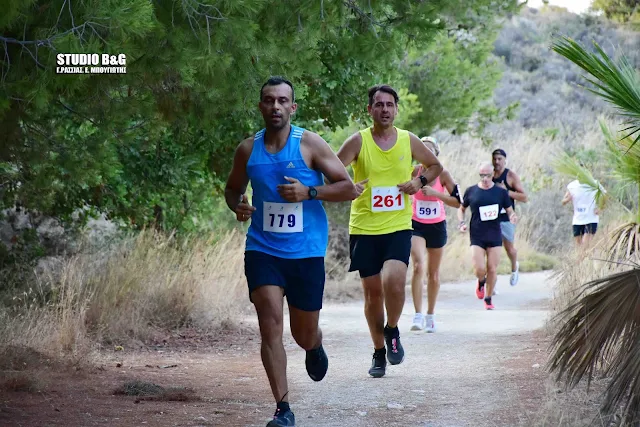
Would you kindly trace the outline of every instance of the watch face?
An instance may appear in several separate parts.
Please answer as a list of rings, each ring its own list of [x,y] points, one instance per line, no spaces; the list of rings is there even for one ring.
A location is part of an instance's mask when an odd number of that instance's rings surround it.
[[[317,193],[317,190],[315,188],[311,188],[309,191],[310,196],[312,197],[316,197]]]

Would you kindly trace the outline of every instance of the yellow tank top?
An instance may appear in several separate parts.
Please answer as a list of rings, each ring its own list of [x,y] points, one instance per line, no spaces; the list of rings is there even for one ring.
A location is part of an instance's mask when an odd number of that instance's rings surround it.
[[[349,234],[368,235],[377,235],[412,229],[412,209],[410,196],[398,190],[397,185],[405,182],[411,179],[412,165],[412,158],[409,131],[396,128],[397,134],[397,141],[391,149],[384,151],[374,142],[371,131],[372,127],[360,131],[362,139],[362,146],[357,159],[353,164],[354,176],[354,183],[370,178],[362,194],[352,202],[350,214],[349,229]]]

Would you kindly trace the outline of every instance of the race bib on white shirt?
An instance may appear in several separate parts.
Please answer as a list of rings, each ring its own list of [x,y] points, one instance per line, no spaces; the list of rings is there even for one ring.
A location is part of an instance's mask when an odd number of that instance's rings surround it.
[[[303,206],[302,202],[294,203],[263,202],[263,230],[276,233],[298,233],[303,231]]]
[[[440,209],[440,205],[437,201],[432,201],[416,200],[416,216],[421,219],[435,219],[441,214]]]
[[[479,207],[479,210],[481,221],[487,221],[494,220],[498,218],[499,210],[499,206],[498,204],[495,204],[491,205],[483,206]]]
[[[374,212],[378,212],[402,210],[405,206],[404,195],[395,185],[391,187],[373,187],[371,191],[371,210]]]

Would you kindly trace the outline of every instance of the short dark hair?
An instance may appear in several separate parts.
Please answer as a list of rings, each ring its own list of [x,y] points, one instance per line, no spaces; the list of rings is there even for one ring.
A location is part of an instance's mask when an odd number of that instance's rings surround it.
[[[280,76],[272,76],[263,84],[260,90],[260,100],[262,100],[263,92],[264,87],[269,86],[276,86],[284,83],[291,87],[292,95],[292,102],[295,102],[295,95],[293,86],[291,82],[285,78]]]
[[[373,105],[373,101],[375,94],[379,91],[384,92],[390,94],[394,97],[395,102],[397,105],[399,101],[399,97],[396,91],[390,86],[386,84],[377,85],[373,86],[368,90],[369,104],[370,106]]]

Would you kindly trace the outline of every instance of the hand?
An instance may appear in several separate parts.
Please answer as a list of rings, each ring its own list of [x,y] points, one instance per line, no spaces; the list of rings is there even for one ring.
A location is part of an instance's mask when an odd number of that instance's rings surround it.
[[[365,186],[369,180],[368,178],[355,184],[355,185],[357,196],[358,197],[364,192]]]
[[[513,214],[509,217],[510,222],[513,224],[517,224],[518,218],[516,214],[515,213]]]
[[[420,179],[419,178],[415,178],[411,180],[397,185],[400,191],[401,191],[407,194],[412,195],[419,191],[422,187],[422,183]]]
[[[285,180],[286,180],[292,184],[281,184],[277,186],[277,190],[282,198],[289,202],[298,202],[309,199],[308,191],[309,191],[308,187],[302,184],[299,180],[285,176]]]
[[[250,205],[248,202],[247,196],[243,193],[241,201],[235,208],[236,216],[237,220],[243,222],[247,221],[251,216],[256,209],[255,207]]]
[[[467,226],[465,222],[463,221],[461,221],[458,227],[459,231],[462,233],[466,232],[467,230]]]
[[[436,197],[438,193],[438,192],[431,187],[430,186],[421,187],[423,188],[419,191],[421,191],[423,195],[427,196]]]
[[[594,210],[594,214],[597,215],[601,214],[600,213],[600,209],[596,207]]]

